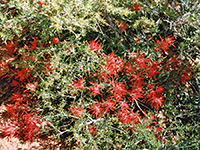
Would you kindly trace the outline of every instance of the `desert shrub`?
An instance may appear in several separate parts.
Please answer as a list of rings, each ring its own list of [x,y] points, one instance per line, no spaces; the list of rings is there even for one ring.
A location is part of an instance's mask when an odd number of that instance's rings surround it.
[[[18,135],[30,140],[41,131],[46,134],[53,133],[60,139],[65,139],[69,146],[76,148],[105,149],[134,149],[147,148],[151,149],[158,148],[162,149],[167,148],[189,147],[198,148],[198,139],[194,135],[198,135],[199,115],[198,108],[199,98],[199,66],[194,62],[198,59],[199,49],[199,35],[198,8],[199,4],[197,0],[189,1],[123,1],[101,0],[96,1],[88,0],[84,1],[78,0],[68,1],[64,0],[58,1],[52,0],[38,1],[26,0],[22,1],[10,0],[9,4],[1,4],[0,27],[0,34],[1,40],[10,54],[14,55],[16,59],[9,61],[5,69],[9,69],[11,73],[7,75],[14,89],[18,94],[13,96],[12,104],[8,105],[8,114],[12,116],[14,121],[9,127],[4,127],[3,135]],[[170,124],[160,124],[154,114],[162,109]],[[23,131],[22,126],[28,127]],[[19,115],[15,112],[24,112]],[[27,122],[32,118],[33,122]],[[0,75],[4,73],[3,68]],[[177,139],[181,141],[178,144]]]

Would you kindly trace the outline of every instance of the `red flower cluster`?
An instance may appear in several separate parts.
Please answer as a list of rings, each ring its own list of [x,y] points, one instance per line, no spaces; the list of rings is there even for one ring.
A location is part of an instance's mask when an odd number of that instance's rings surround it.
[[[89,81],[90,85],[87,88],[85,84],[87,80],[86,76],[84,79],[80,79],[76,82],[71,85],[75,86],[80,90],[88,90],[88,94],[95,99],[93,103],[89,108],[89,111],[85,111],[92,114],[96,118],[101,117],[101,118],[111,114],[116,117],[124,124],[134,125],[138,124],[142,116],[146,116],[146,110],[142,110],[139,103],[147,104],[158,111],[161,105],[164,105],[164,86],[160,83],[155,82],[161,71],[165,71],[170,73],[170,71],[175,71],[181,78],[181,82],[187,82],[190,78],[189,72],[185,67],[175,56],[169,60],[166,65],[167,65],[166,70],[162,70],[164,69],[162,65],[163,62],[153,61],[137,51],[137,53],[129,52],[129,59],[125,60],[116,56],[113,51],[112,53],[107,55],[99,53],[102,57],[104,63],[101,65],[101,69],[96,71],[93,75],[93,79],[89,78],[94,82]],[[174,41],[172,36],[157,42],[157,48],[167,51]],[[162,129],[157,127],[155,133],[159,139],[159,133]],[[91,127],[91,134],[96,133],[96,130],[94,133],[94,128]],[[74,115],[73,108],[70,108],[71,113]],[[74,111],[78,110],[74,105]]]
[[[84,114],[82,113],[84,109],[80,107],[72,105],[71,104],[71,108],[68,108],[72,114],[73,115],[79,117],[80,117]]]
[[[10,136],[10,137],[14,136],[18,136],[22,137],[26,140],[33,140],[35,136],[39,134],[39,132],[42,122],[40,119],[40,117],[35,114],[29,111],[31,110],[29,106],[30,100],[28,99],[28,95],[27,93],[23,94],[19,92],[18,93],[13,95],[12,98],[12,100],[13,104],[7,104],[7,114],[11,116],[11,118],[15,120],[13,123],[7,126],[3,126],[3,129],[2,127],[3,133],[1,133],[5,136]]]
[[[157,52],[159,48],[160,49],[164,50],[164,52],[168,54],[168,53],[167,49],[168,51],[170,46],[174,46],[175,47],[172,43],[175,41],[174,38],[174,36],[169,37],[171,36],[169,36],[165,39],[164,39],[161,37],[160,36],[161,41],[157,40],[157,44],[155,49]]]
[[[90,106],[86,108],[73,105],[68,109],[73,116],[78,119],[82,117],[84,113],[91,113],[95,118],[104,117],[111,115],[118,118],[119,122],[132,126],[138,124],[142,117],[146,115],[145,111],[140,106],[141,103],[146,104],[157,110],[164,104],[164,87],[161,83],[155,82],[160,73],[163,69],[171,75],[176,75],[180,77],[176,81],[172,80],[177,84],[187,82],[190,78],[191,66],[186,66],[180,62],[177,56],[175,56],[166,61],[165,68],[161,67],[163,62],[154,61],[139,52],[135,53],[129,51],[128,59],[119,58],[113,53],[106,55],[99,52],[98,53],[104,63],[100,64],[100,69],[92,72],[93,76],[89,76],[89,79],[85,77],[83,79],[79,78],[78,80],[71,84],[72,87],[76,87],[77,90],[83,90],[94,100]],[[12,100],[12,104],[7,104],[7,112],[15,121],[11,125],[2,127],[4,136],[13,136],[17,135],[29,140],[33,139],[35,134],[39,133],[40,125],[42,122],[40,118],[36,114],[30,113],[31,109],[30,104],[35,104],[29,98],[29,94],[32,94],[37,87],[37,80],[32,75],[32,71],[31,67],[25,67],[25,64],[20,68],[10,69],[15,74],[10,79],[12,78],[12,85],[15,89],[16,94],[13,95]],[[175,46],[171,43],[175,41],[173,36],[165,39],[161,37],[161,41],[157,41],[156,51],[160,50],[160,49],[167,53],[170,46]],[[28,52],[22,55],[22,58],[25,62],[30,61],[36,61],[31,52],[36,49],[38,40],[37,36],[30,44],[31,48],[27,48]],[[51,71],[53,71],[49,62],[49,58],[42,58],[43,61],[39,60],[38,63],[44,66],[40,68],[40,72],[46,75]],[[103,49],[98,42],[92,41],[87,44],[91,51],[96,52]],[[16,52],[17,49],[17,45],[9,41],[6,49],[11,52]],[[89,126],[89,132],[94,135],[98,135],[94,126]],[[57,36],[52,39],[52,43],[57,44],[60,42]],[[157,133],[161,132],[161,128],[157,128],[155,132]],[[38,69],[37,65],[34,69]]]
[[[90,41],[90,43],[87,42],[88,45],[92,52],[95,52],[99,50],[102,50],[102,46],[98,43],[100,41],[98,40],[97,42],[93,40],[94,41]]]
[[[90,134],[97,135],[96,129],[95,129],[94,125],[90,125],[92,126],[89,126],[89,130]]]
[[[32,47],[28,50],[32,50],[31,51],[35,49],[37,46],[37,41],[38,37],[37,37],[33,40],[35,41],[30,42],[31,45],[29,46]]]
[[[42,6],[43,5],[45,5],[45,3],[40,1],[38,1],[38,4]]]
[[[80,79],[80,77],[77,82],[73,83],[72,86],[74,86],[78,89],[80,90],[81,89],[85,89],[84,84],[85,84],[85,80],[84,79]]]
[[[8,52],[8,54],[14,54],[12,53],[16,52],[17,48],[17,44],[14,43],[10,41],[9,40],[7,46],[6,44],[6,49]]]
[[[54,44],[58,44],[59,42],[59,38],[58,37],[54,37],[52,40]]]
[[[122,71],[124,65],[124,61],[120,58],[116,58],[118,57],[114,54],[114,50],[112,53],[107,55],[103,56],[103,59],[105,59],[105,63],[106,63],[104,67],[103,65],[103,71],[100,72],[101,79],[102,78],[107,79],[108,74],[110,76],[112,76]],[[106,71],[104,74],[104,70]]]
[[[32,68],[30,67],[25,67],[27,61],[36,61],[32,54],[32,51],[36,49],[38,40],[37,36],[33,41],[30,42],[30,47],[29,49],[26,45],[25,48],[29,51],[26,53],[21,54],[21,58],[17,58],[22,60],[26,63],[22,63],[22,67],[18,67],[18,66],[13,69],[9,68],[9,64],[7,68],[8,69],[13,73],[6,76],[10,78],[6,79],[10,82],[14,92],[15,92],[12,97],[12,102],[11,104],[7,104],[7,114],[11,117],[13,121],[12,123],[2,127],[2,135],[7,136],[18,136],[22,137],[26,140],[33,140],[35,136],[36,136],[41,132],[39,132],[42,125],[43,124],[47,125],[46,121],[42,122],[40,117],[35,113],[31,112],[32,108],[33,110],[34,103],[33,99],[29,98],[30,94],[34,92],[37,87],[37,80],[39,79],[34,78],[32,74]],[[10,54],[12,54],[17,51],[17,45],[12,42],[9,41],[6,47]],[[50,67],[49,61],[44,58],[44,62],[40,62],[43,64],[44,68],[40,68],[41,72],[52,71]],[[55,41],[53,42],[59,42],[54,39]],[[37,68],[37,66],[34,67]]]
[[[132,8],[131,6],[132,11],[136,11],[137,12],[142,9],[141,5],[137,4],[135,4]]]
[[[121,22],[118,27],[121,31],[123,31],[129,27],[124,23]]]
[[[90,93],[90,96],[96,97],[97,96],[101,96],[103,100],[94,102],[92,106],[88,108],[91,110],[89,112],[93,114],[96,118],[101,117],[106,114],[109,114],[109,112],[115,112],[116,116],[119,118],[120,122],[127,124],[137,124],[139,116],[138,112],[134,112],[129,105],[136,102],[138,106],[138,101],[143,101],[144,103],[148,103],[157,110],[162,105],[164,100],[163,95],[164,90],[159,84],[146,82],[155,78],[160,73],[160,64],[157,62],[153,62],[149,59],[143,54],[138,53],[133,55],[131,59],[125,62],[122,58],[119,58],[115,55],[113,50],[112,54],[106,55],[101,56],[105,61],[105,63],[100,70],[96,70],[97,72],[96,76],[100,77],[94,82],[88,81],[92,85],[86,88],[84,85],[86,79],[80,79],[76,82],[71,85],[74,86],[79,90],[83,89],[88,89],[88,93]],[[126,85],[127,80],[119,81],[118,74],[124,74],[127,78],[130,84]],[[106,89],[107,93],[103,93],[102,89]],[[103,86],[103,82],[105,82],[107,86]],[[106,97],[107,94],[110,97]],[[126,98],[128,101],[124,101]]]

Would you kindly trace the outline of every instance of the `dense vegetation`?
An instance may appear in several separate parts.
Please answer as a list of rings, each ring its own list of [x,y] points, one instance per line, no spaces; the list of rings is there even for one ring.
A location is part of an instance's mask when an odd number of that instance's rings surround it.
[[[15,59],[7,61],[5,66],[0,71],[1,78],[6,78],[11,84],[13,88],[12,102],[7,105],[7,113],[12,118],[12,122],[6,126],[1,127],[1,134],[5,136],[18,136],[28,140],[34,140],[37,136],[53,134],[60,140],[64,140],[69,148],[80,149],[140,149],[144,148],[153,149],[198,149],[200,141],[199,111],[200,87],[199,66],[200,38],[200,3],[196,0],[177,0],[172,2],[168,0],[91,0],[46,0],[42,1],[28,0],[10,0],[9,2],[0,4],[0,34],[1,42]]]

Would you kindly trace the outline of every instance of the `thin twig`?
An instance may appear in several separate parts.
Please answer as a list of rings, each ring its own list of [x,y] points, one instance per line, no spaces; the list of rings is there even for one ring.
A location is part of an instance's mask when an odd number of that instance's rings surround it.
[[[138,103],[136,99],[134,99],[136,103],[136,104],[138,107],[147,118],[150,119],[146,113],[142,110]]]

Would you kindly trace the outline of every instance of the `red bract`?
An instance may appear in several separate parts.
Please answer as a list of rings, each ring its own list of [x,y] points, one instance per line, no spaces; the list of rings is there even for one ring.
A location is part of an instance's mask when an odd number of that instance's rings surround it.
[[[157,141],[161,139],[160,134],[162,130],[162,128],[161,127],[157,127],[155,131],[156,141],[157,139]],[[164,143],[166,142],[164,141],[163,141]]]
[[[25,95],[26,97],[24,97],[19,93],[12,95],[12,100],[14,104],[8,104],[7,107],[7,112],[11,117],[11,118],[16,120],[16,122],[14,122],[14,124],[16,127],[17,136],[21,136],[22,137],[26,140],[33,140],[34,136],[39,133],[40,125],[42,123],[40,120],[40,118],[35,116],[31,113],[30,112],[29,103],[27,97],[28,96],[27,94]],[[28,112],[30,113],[27,113]]]
[[[119,27],[120,30],[123,31],[128,28],[126,24],[121,22],[118,27]]]
[[[122,122],[124,124],[131,124],[131,122],[129,114],[128,114],[124,112],[125,113],[121,113],[118,117],[120,122]]]
[[[38,0],[38,4],[42,6],[43,5],[46,3],[39,1]]]
[[[78,89],[80,90],[81,89],[85,89],[84,84],[85,84],[85,80],[84,79],[86,78],[82,79],[79,78],[78,81],[72,84],[74,86]]]
[[[149,91],[149,93],[147,95],[148,99],[153,99],[158,97],[162,97],[164,90],[163,86],[158,86],[158,84],[155,88],[152,84],[152,86],[148,85]]]
[[[136,69],[134,65],[133,67],[133,63],[130,61],[128,61],[125,65],[125,69],[124,73],[127,74],[131,75],[135,75],[135,71]]]
[[[174,41],[174,36],[169,37],[171,36],[169,36],[165,39],[164,39],[160,36],[161,41],[157,40],[156,50],[155,48],[156,51],[159,49],[165,50],[163,51],[168,54],[168,53],[167,49],[168,51],[170,46],[172,46],[176,47],[172,44],[175,40]]]
[[[32,50],[31,51],[35,49],[37,46],[37,41],[38,37],[37,37],[33,40],[35,41],[30,42],[31,45],[29,46],[32,47],[28,50]]]
[[[140,77],[144,74],[137,73],[135,76],[135,78],[131,78],[130,81],[133,83],[131,84],[134,88],[135,87],[138,89],[142,89],[144,84],[145,84],[145,80],[144,82],[145,79],[142,77]],[[141,90],[141,92],[142,92],[142,91]]]
[[[15,87],[19,87],[20,85],[20,83],[18,81],[14,80],[12,80],[11,86]]]
[[[93,83],[91,82],[89,83],[93,85],[89,87],[88,86],[89,92],[91,92],[90,96],[93,96],[91,95],[95,96],[99,94],[101,95],[100,91],[104,86],[101,85],[97,83]]]
[[[12,102],[14,102],[16,104],[20,104],[24,102],[27,102],[27,99],[22,96],[21,93],[17,92],[17,93],[12,95]]]
[[[21,108],[18,107],[18,105],[7,104],[7,114],[10,115],[11,118],[18,118],[19,112],[17,111]]]
[[[159,109],[161,105],[164,105],[163,100],[164,102],[163,98],[164,100],[164,97],[154,97],[156,98],[152,98],[150,101],[150,105],[156,109],[157,111],[158,109],[158,107]]]
[[[47,47],[49,46],[49,41],[48,41],[43,44],[41,45],[46,48]]]
[[[115,100],[119,101],[123,100],[124,96],[127,92],[126,85],[125,86],[124,82],[117,82],[117,80],[112,81],[114,80],[110,81],[111,85],[109,91],[114,96]]]
[[[156,76],[160,73],[159,70],[159,66],[161,64],[155,61],[153,63],[152,61],[150,65],[147,69],[146,74],[147,79],[149,77],[150,79],[154,79],[152,78],[156,79]]]
[[[107,71],[107,74],[112,75],[113,75],[121,71],[122,71],[124,65],[124,61],[120,58],[117,58],[113,51],[112,53],[107,56],[104,56],[106,63],[103,69]]]
[[[8,126],[1,126],[2,132],[1,134],[5,136],[13,137],[14,136],[18,133],[17,131],[17,127],[13,124],[8,124]]]
[[[94,125],[90,125],[92,126],[89,126],[89,130],[90,134],[97,135],[96,129],[95,129]]]
[[[161,127],[157,127],[155,132],[157,133],[163,130],[162,129]]]
[[[137,113],[139,112],[133,112],[133,110],[132,110],[129,115],[130,121],[131,119],[131,124],[134,125],[138,124],[139,123],[139,119],[141,119],[139,114]]]
[[[73,115],[79,117],[81,117],[83,115],[83,111],[84,109],[80,107],[72,105],[71,104],[71,108],[68,108],[72,114]]]
[[[34,135],[39,133],[40,126],[41,122],[39,118],[37,118],[30,113],[26,113],[22,116],[22,120],[20,120],[19,125],[20,123],[20,127],[24,127],[22,128],[21,129],[21,133],[24,139],[27,140],[32,141],[34,139]]]
[[[93,40],[91,41],[89,42],[91,43],[87,43],[92,52],[95,52],[99,50],[102,50],[102,46],[98,43],[100,41],[98,40],[97,42]]]
[[[21,82],[28,79],[30,76],[30,68],[27,68],[25,67],[20,70],[16,70],[16,75],[15,79],[19,79],[20,83]]]
[[[101,103],[97,102],[96,103],[92,103],[94,104],[89,108],[91,110],[89,111],[93,113],[92,114],[96,116],[96,119],[98,116],[102,117],[103,115],[102,111],[103,113],[103,109]]]
[[[191,78],[190,74],[185,70],[185,71],[182,72],[184,73],[178,73],[180,76],[181,77],[180,82],[183,84],[190,80]]]
[[[131,88],[133,89],[129,91],[129,93],[131,97],[131,99],[130,97],[131,101],[133,101],[137,100],[144,97],[143,96],[142,93],[144,91],[140,88]]]
[[[120,104],[120,105],[122,112],[125,112],[129,110],[130,109],[128,104],[126,103],[128,102],[124,102]]]
[[[8,54],[13,54],[17,49],[17,44],[14,43],[10,41],[9,40],[7,46],[6,44],[6,49],[8,52]]]
[[[136,63],[140,69],[147,69],[148,65],[147,67],[147,64],[150,63],[150,60],[144,57],[146,56],[143,54],[139,54],[136,58]]]
[[[58,37],[54,37],[52,40],[54,44],[58,44],[59,42],[59,38]]]
[[[135,125],[139,123],[139,115],[136,111],[135,114],[133,111],[129,111],[127,110],[123,112],[119,112],[118,117],[120,122],[122,122],[124,124],[128,124]]]
[[[137,4],[135,4],[134,7],[131,8],[132,10],[137,12],[142,9],[141,5]]]
[[[104,102],[103,100],[102,106],[104,106],[104,113],[105,113],[111,110],[114,111],[115,107],[114,108],[115,102],[109,98],[107,98]]]

